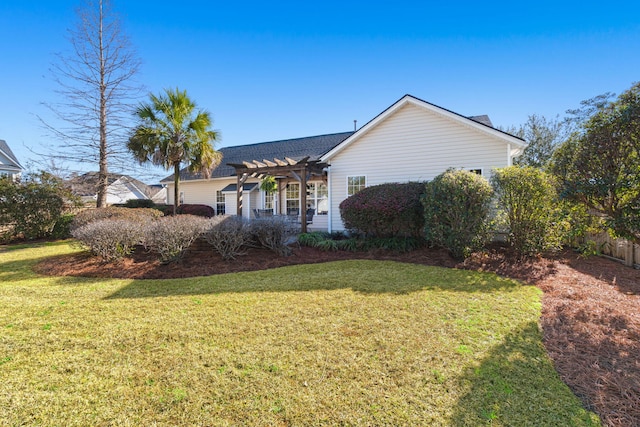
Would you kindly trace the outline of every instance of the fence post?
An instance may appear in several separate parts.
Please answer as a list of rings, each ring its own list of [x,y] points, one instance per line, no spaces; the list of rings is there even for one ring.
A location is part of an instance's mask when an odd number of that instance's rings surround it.
[[[625,254],[625,265],[628,266],[633,267],[634,265],[634,243],[630,242],[631,241],[626,241]]]

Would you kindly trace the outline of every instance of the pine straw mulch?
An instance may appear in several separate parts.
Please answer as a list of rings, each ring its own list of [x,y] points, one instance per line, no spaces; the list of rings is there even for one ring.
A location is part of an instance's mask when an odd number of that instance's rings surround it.
[[[79,276],[148,279],[155,278],[179,278],[264,269],[297,264],[324,262],[345,259],[381,259],[484,271],[491,271],[540,287],[544,293],[541,323],[546,348],[563,380],[583,402],[586,407],[600,415],[606,426],[640,426],[640,283],[640,272],[608,259],[597,257],[584,258],[569,250],[552,257],[517,260],[503,248],[495,247],[488,252],[475,254],[463,263],[456,263],[446,252],[427,248],[403,254],[374,251],[365,253],[327,252],[307,247],[296,247],[290,257],[277,257],[267,250],[250,249],[247,255],[231,261],[224,261],[210,250],[193,250],[182,262],[164,265],[138,250],[135,256],[117,264],[105,264],[90,256],[79,254],[50,258],[39,264],[38,272],[51,275],[75,275]]]

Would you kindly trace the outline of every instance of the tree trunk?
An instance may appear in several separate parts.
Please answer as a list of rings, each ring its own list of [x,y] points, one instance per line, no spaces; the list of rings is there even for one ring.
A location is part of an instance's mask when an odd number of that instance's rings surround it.
[[[177,210],[180,203],[179,198],[179,191],[180,169],[180,163],[175,163],[174,166],[174,204],[173,211],[174,217],[177,213]]]
[[[99,53],[99,90],[100,100],[99,123],[99,170],[97,194],[97,208],[107,207],[108,172],[107,157],[107,124],[105,70],[105,48],[103,42],[103,5],[101,0],[99,3],[99,22],[98,33]]]

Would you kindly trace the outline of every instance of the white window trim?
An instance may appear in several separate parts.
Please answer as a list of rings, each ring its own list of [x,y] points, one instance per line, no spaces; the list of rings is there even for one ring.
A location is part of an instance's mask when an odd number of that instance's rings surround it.
[[[353,175],[348,175],[346,178],[346,189],[345,187],[346,192],[345,193],[347,197],[350,197],[349,190],[349,179],[351,178],[360,177],[364,177],[364,187],[362,188],[366,188],[368,185],[368,176],[364,174],[359,175],[355,174]]]

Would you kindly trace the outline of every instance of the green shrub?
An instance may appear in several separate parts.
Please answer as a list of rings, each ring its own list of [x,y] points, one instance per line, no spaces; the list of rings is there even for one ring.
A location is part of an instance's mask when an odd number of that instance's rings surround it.
[[[162,212],[155,209],[143,208],[138,208],[134,209],[119,207],[108,207],[104,208],[97,208],[87,209],[80,212],[74,217],[71,226],[71,231],[93,222],[105,219],[124,219],[136,222],[146,222],[156,220],[163,216]]]
[[[484,246],[489,238],[489,223],[488,219],[492,194],[492,189],[488,181],[480,175],[466,171],[449,169],[430,182],[426,184],[426,191],[422,201],[424,206],[425,224],[425,238],[433,246],[439,246],[448,249],[454,258],[462,259]]]
[[[315,231],[315,232],[302,233],[298,235],[298,243],[303,246],[316,247],[321,242],[325,240],[330,240],[328,233]]]
[[[51,233],[51,237],[55,239],[66,239],[71,237],[71,225],[73,220],[75,216],[74,214],[65,214],[60,216],[56,222]]]
[[[117,261],[132,253],[136,245],[140,244],[145,231],[142,223],[125,219],[104,219],[102,220],[94,221],[73,230],[71,235],[80,242],[82,246],[86,247],[95,255],[100,257],[106,261]]]
[[[193,215],[208,218],[215,216],[215,210],[210,206],[202,204],[183,204],[178,206],[177,214],[184,215]]]
[[[15,238],[23,238],[28,240],[52,237],[56,224],[65,213],[70,205],[74,205],[76,200],[64,186],[60,180],[47,173],[43,172],[37,175],[29,177],[21,181],[14,181],[6,177],[0,177],[0,225],[4,226],[5,232],[2,238],[8,240]]]
[[[246,254],[245,247],[251,242],[252,236],[248,224],[243,218],[235,216],[217,216],[212,219],[208,229],[205,231],[204,236],[208,243],[226,260],[233,259],[237,256]]]
[[[153,208],[159,211],[165,216],[172,216],[173,214],[173,210],[174,206],[173,205],[161,204],[156,204]]]
[[[269,249],[282,256],[286,256],[291,254],[291,250],[287,245],[288,239],[295,235],[298,231],[297,226],[291,223],[288,219],[275,216],[253,221],[250,223],[250,232],[254,243],[261,247]]]
[[[124,207],[129,208],[155,208],[155,204],[152,200],[148,199],[128,199],[124,205]]]
[[[176,216],[159,218],[159,220],[147,223],[145,227],[143,245],[148,249],[158,254],[161,262],[165,263],[180,260],[192,243],[204,233],[209,225],[209,221],[203,218],[191,215],[180,215]]]
[[[426,241],[421,237],[387,237],[385,238],[367,238],[363,239],[362,238],[357,247],[361,250],[381,249],[390,251],[403,253],[412,251],[424,246]]]
[[[373,237],[417,237],[422,235],[424,220],[420,198],[424,191],[424,183],[410,182],[384,184],[368,187],[344,200],[340,205],[340,212],[342,220],[346,228],[357,233]]]
[[[346,238],[343,234],[339,233],[311,232],[298,235],[298,242],[304,246],[314,247],[326,251],[331,251],[346,250],[351,251],[377,249],[381,249],[399,252],[408,252],[424,246],[425,242],[423,238],[419,237],[393,237],[379,238],[375,237],[363,238]]]
[[[522,167],[512,166],[496,170],[492,180],[498,199],[498,206],[504,213],[508,235],[508,241],[517,253],[521,255],[532,255],[560,248],[568,224],[562,220],[562,213],[554,185],[551,176],[541,170],[530,167]]]

